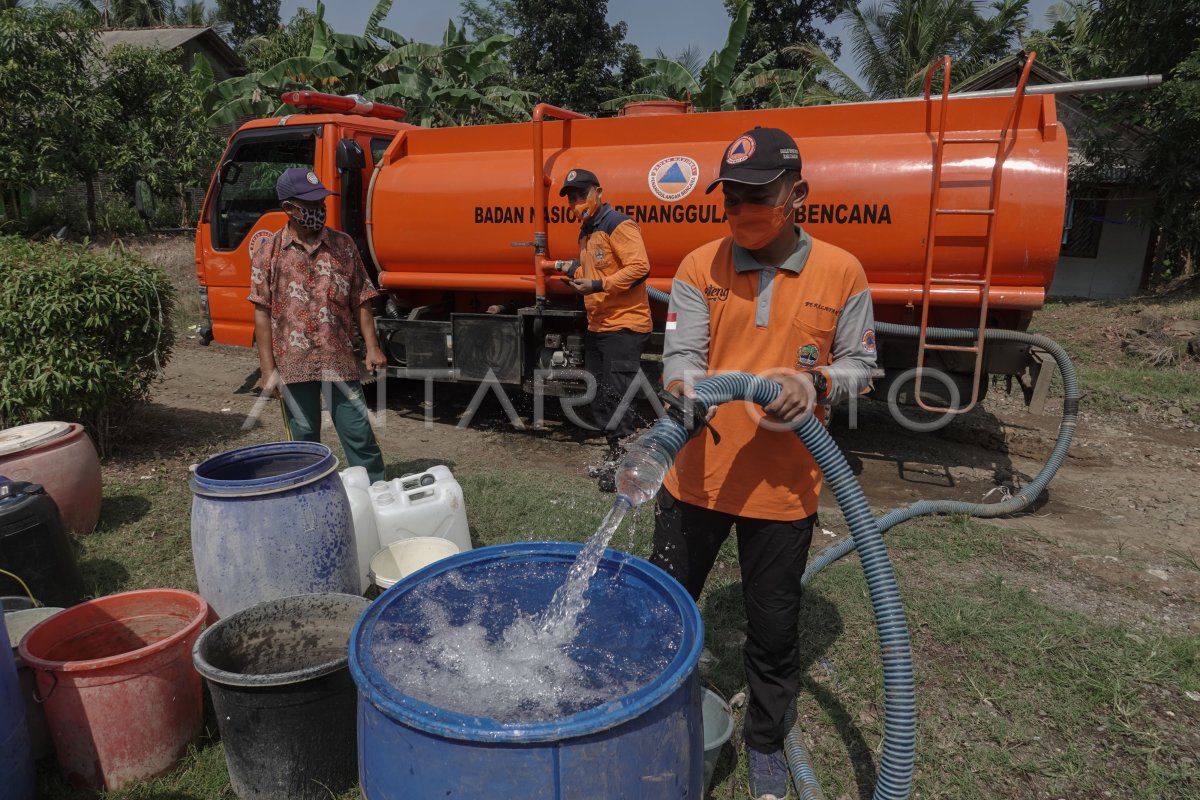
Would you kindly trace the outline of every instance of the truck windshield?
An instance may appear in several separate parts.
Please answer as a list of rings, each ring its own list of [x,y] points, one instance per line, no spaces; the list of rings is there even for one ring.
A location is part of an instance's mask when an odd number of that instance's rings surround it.
[[[263,214],[280,208],[275,187],[276,181],[284,169],[295,167],[312,169],[314,164],[316,128],[285,131],[255,130],[242,133],[231,147],[222,168],[222,178],[218,183],[210,220],[212,224],[213,246],[218,250],[233,250],[240,246]]]

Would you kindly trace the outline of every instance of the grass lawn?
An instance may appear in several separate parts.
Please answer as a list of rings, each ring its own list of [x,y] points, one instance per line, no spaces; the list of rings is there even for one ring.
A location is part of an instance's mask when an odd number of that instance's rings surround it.
[[[996,575],[1018,568],[1037,576],[1038,564],[1013,555],[1015,533],[962,520],[926,520],[906,525],[888,534],[912,630],[920,715],[915,798],[1200,798],[1200,703],[1184,694],[1200,692],[1200,644],[1196,639],[1141,633],[1047,605],[1034,592],[1017,589]],[[870,797],[882,738],[882,684],[869,602],[857,562],[850,558],[830,568],[812,584],[801,622],[806,676],[798,710],[828,798]],[[190,493],[183,474],[154,473],[108,482],[101,528],[81,541],[79,557],[90,591],[99,595],[134,588],[173,586],[194,589],[189,538]],[[585,480],[529,470],[525,472],[460,472],[476,546],[539,539],[583,541],[601,517],[608,503]],[[708,683],[727,698],[744,689],[740,652],[743,620],[733,540],[721,554],[702,602],[708,646],[717,658]],[[109,795],[113,798],[204,800],[233,797],[211,718],[207,735],[177,771],[166,778]],[[728,747],[714,779],[712,798],[745,797],[744,770]],[[614,547],[648,556],[652,519],[648,512],[615,536]],[[42,770],[42,795],[53,800],[94,796],[66,788],[50,764]],[[425,464],[396,466],[396,474]]]
[[[1200,360],[1186,354],[1184,339],[1167,340],[1178,353],[1178,363],[1153,367],[1136,353],[1123,349],[1123,343],[1135,337],[1136,329],[1147,325],[1146,318],[1200,320],[1200,297],[1182,295],[1116,301],[1051,301],[1035,314],[1029,331],[1047,335],[1061,344],[1075,362],[1083,395],[1083,408],[1099,412],[1130,411],[1135,404],[1155,406],[1177,405],[1195,421],[1200,419]]]

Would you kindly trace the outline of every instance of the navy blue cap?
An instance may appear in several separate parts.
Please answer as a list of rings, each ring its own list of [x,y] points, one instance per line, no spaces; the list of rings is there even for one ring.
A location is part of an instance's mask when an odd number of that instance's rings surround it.
[[[721,162],[719,177],[707,187],[706,194],[711,192],[721,182],[730,182],[754,185],[762,185],[774,181],[786,171],[795,171],[798,175],[801,170],[801,160],[795,140],[786,132],[777,128],[756,127],[740,136],[729,145]]]
[[[303,168],[291,168],[284,170],[277,181],[276,187],[278,200],[298,199],[307,201],[323,199],[328,196],[337,194],[324,186],[313,171]]]
[[[574,188],[582,188],[594,186],[599,187],[600,183],[596,175],[590,171],[583,169],[571,169],[567,174],[563,185],[558,195],[565,196],[568,190]]]

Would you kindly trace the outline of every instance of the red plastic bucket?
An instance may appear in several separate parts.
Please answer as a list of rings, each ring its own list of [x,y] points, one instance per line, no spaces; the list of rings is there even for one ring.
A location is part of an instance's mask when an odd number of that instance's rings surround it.
[[[63,611],[32,628],[18,645],[22,660],[35,671],[37,696],[41,699],[59,763],[70,783],[81,788],[113,790],[130,783],[161,775],[172,770],[201,731],[202,719],[202,680],[193,667],[191,652],[208,612],[208,604],[197,594],[180,590],[156,589],[123,593],[88,601]]]

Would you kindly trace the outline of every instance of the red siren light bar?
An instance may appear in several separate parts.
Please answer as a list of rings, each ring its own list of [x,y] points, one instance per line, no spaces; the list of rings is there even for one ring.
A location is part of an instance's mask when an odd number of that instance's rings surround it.
[[[286,92],[281,95],[282,102],[303,110],[314,110],[354,114],[385,119],[398,120],[404,118],[407,114],[406,110],[396,106],[365,100],[356,96],[342,96],[306,90]]]

